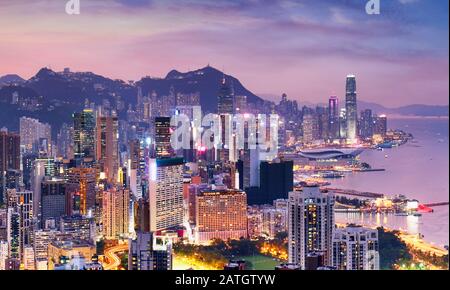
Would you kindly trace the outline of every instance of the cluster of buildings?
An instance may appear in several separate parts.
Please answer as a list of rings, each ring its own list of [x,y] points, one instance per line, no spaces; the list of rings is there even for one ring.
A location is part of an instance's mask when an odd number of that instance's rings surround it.
[[[375,140],[383,139],[387,133],[387,119],[386,115],[376,115],[369,109],[362,110],[358,116],[357,99],[356,79],[355,75],[348,75],[346,81],[345,103],[341,106],[339,96],[331,96],[328,100],[328,106],[318,106],[315,108],[304,106],[300,109],[297,102],[288,100],[286,95],[283,95],[281,102],[272,109],[281,116],[282,124],[282,128],[279,138],[287,149],[292,148],[310,146],[321,146],[329,144],[338,144],[343,145],[359,143],[371,143]]]
[[[193,144],[191,149],[173,149],[171,116],[182,113],[194,118],[194,111],[200,102],[199,94],[179,94],[172,88],[169,96],[159,96],[153,91],[144,92],[140,87],[135,105],[130,105],[125,115],[117,113],[118,105],[114,106],[107,101],[97,104],[87,102],[84,110],[72,114],[72,124],[62,124],[56,138],[52,138],[51,126],[33,118],[20,118],[20,133],[0,132],[0,269],[50,270],[78,269],[95,270],[102,269],[105,263],[101,258],[106,252],[98,246],[106,241],[120,241],[128,244],[128,270],[166,270],[172,268],[172,243],[182,241],[204,245],[215,239],[274,238],[278,233],[288,231],[289,241],[289,262],[304,270],[306,258],[313,253],[321,257],[321,265],[344,269],[377,269],[377,232],[357,227],[337,229],[334,224],[333,197],[320,191],[318,187],[305,187],[300,191],[295,191],[293,181],[293,162],[250,147],[251,130],[244,130],[245,148],[235,148],[232,140],[220,148],[207,148],[200,144]],[[342,123],[337,106],[337,98],[330,99],[329,120],[333,126],[319,127],[315,113],[303,109],[302,123],[297,125],[291,119],[297,116],[296,102],[288,101],[286,95],[274,110],[283,113],[278,137],[282,140],[280,149],[287,145],[291,126],[302,130],[304,144],[316,140],[316,127],[322,128],[322,135],[340,137],[353,140],[358,136],[358,119],[356,113],[356,86],[354,76],[348,76],[347,83],[345,130],[333,122]],[[256,109],[248,104],[245,96],[235,96],[232,85],[224,80],[219,88],[217,114],[223,123],[237,113],[255,113]],[[268,134],[261,142],[271,142],[275,137]],[[193,142],[197,133],[193,126],[190,131]]]

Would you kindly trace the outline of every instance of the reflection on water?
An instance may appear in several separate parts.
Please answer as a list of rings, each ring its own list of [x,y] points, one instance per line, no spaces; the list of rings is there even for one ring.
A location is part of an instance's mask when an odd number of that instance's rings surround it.
[[[409,198],[418,199],[421,203],[444,202],[449,201],[449,140],[448,133],[449,127],[448,119],[405,119],[401,120],[389,120],[389,127],[402,129],[411,133],[415,136],[415,141],[399,147],[383,151],[367,150],[360,156],[361,161],[369,163],[374,168],[382,168],[387,171],[377,172],[348,174],[345,178],[331,181],[333,187],[356,190],[382,193],[390,195],[403,194]],[[336,220],[340,223],[357,223],[370,226],[383,226],[393,229],[402,229],[414,234],[421,233],[426,240],[441,245],[449,245],[449,205],[434,208],[435,213],[423,214],[422,217],[386,215],[348,213],[336,213]],[[383,157],[387,154],[388,158]]]
[[[351,213],[335,213],[336,222],[341,224],[352,223],[370,227],[378,227],[382,226],[391,229],[398,229],[413,234],[421,234],[428,241],[443,247],[448,244],[449,239],[448,234],[448,219],[449,213],[448,206],[436,207],[433,213],[424,213],[421,217],[413,216],[397,216],[393,214],[387,214]]]

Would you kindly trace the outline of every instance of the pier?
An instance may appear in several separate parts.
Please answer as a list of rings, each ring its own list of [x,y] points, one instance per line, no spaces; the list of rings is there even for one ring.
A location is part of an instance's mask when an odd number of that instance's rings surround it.
[[[377,198],[384,198],[385,195],[384,194],[368,192],[362,192],[354,190],[350,190],[333,188],[324,188],[327,190],[334,193],[334,194],[343,195],[347,195],[360,197],[376,199]]]

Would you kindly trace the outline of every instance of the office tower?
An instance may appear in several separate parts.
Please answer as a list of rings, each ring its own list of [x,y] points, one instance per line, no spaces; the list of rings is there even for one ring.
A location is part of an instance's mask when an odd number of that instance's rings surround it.
[[[49,156],[51,152],[51,140],[52,142],[51,133],[51,126],[48,124],[39,122],[39,120],[25,117],[20,117],[20,143],[23,148],[25,152],[37,152],[42,153]],[[40,146],[44,144],[44,147]]]
[[[137,232],[136,239],[129,239],[128,270],[172,270],[172,245],[170,241],[166,239],[155,237],[152,232]]]
[[[79,215],[73,215],[71,216],[65,216],[61,217],[60,222],[60,229],[61,233],[67,234],[71,235],[73,239],[85,240],[90,241],[94,238],[94,228],[93,219],[85,216]]]
[[[3,204],[6,192],[6,173],[9,169],[16,170],[20,170],[20,137],[18,134],[8,133],[0,130],[0,205]]]
[[[332,139],[338,139],[340,136],[340,131],[339,133],[340,128],[339,115],[339,104],[338,97],[336,96],[331,96],[329,99],[328,109],[329,117],[328,122],[329,120],[329,137]]]
[[[352,143],[356,142],[357,136],[357,105],[356,79],[355,75],[348,75],[346,81],[346,119],[347,129],[346,127],[347,132],[346,137],[348,141]]]
[[[24,270],[35,270],[35,257],[34,250],[32,246],[27,245],[27,246],[24,247],[23,256],[23,260]]]
[[[247,96],[243,95],[236,95],[234,98],[234,113],[237,114],[242,114],[247,113]]]
[[[63,123],[57,135],[57,157],[61,157],[63,158],[70,159],[69,160],[74,158],[73,144],[73,140],[74,132],[73,126],[68,125],[67,123]]]
[[[271,162],[264,161],[260,163],[260,188],[258,196],[248,196],[249,200],[249,204],[272,204],[275,199],[285,199],[288,197],[288,193],[293,190],[293,161],[287,161],[276,159]]]
[[[183,222],[183,172],[184,162],[182,158],[166,158],[164,159],[150,159],[148,164],[149,172],[149,192],[150,218],[150,230],[152,232],[181,226]]]
[[[299,264],[302,269],[305,269],[305,261],[308,253],[315,252],[324,252],[324,265],[331,265],[332,236],[334,227],[334,196],[326,192],[322,192],[318,186],[304,186],[301,191],[294,191],[289,193],[288,210],[289,221],[288,244],[289,262]]]
[[[155,142],[156,158],[164,158],[169,157],[173,155],[173,150],[171,144],[171,127],[170,123],[171,119],[168,117],[155,117]]]
[[[379,254],[378,231],[375,229],[369,229],[354,225],[348,225],[347,227],[335,229],[332,240],[333,246],[333,250],[332,265],[339,270],[379,270]]]
[[[1,240],[0,241],[0,271],[5,270],[6,270],[5,264],[8,257],[8,245],[7,241]]]
[[[373,124],[372,111],[369,109],[365,109],[367,110],[362,111],[360,115],[359,130],[359,136],[364,139],[367,139],[372,138],[373,134]]]
[[[142,197],[142,189],[140,185],[141,184],[140,180],[143,174],[142,173],[140,163],[142,159],[143,155],[143,151],[141,148],[140,140],[136,139],[129,141],[128,152],[128,169],[127,169],[129,189],[130,189],[132,195],[138,200]]]
[[[53,178],[46,180],[42,181],[41,186],[41,195],[40,212],[40,216],[41,228],[43,228],[47,220],[52,219],[59,221],[60,217],[61,217],[67,213],[66,204],[67,206],[66,189],[66,182],[62,179]]]
[[[224,114],[233,114],[233,111],[234,95],[232,87],[226,82],[226,79],[224,75],[219,91],[218,98],[218,108],[217,110],[219,115]]]
[[[95,130],[96,124],[94,111],[90,109],[85,109],[81,112],[73,114],[74,130],[73,142],[74,144],[74,157],[77,159],[89,158],[90,159],[95,159]]]
[[[68,214],[72,214],[72,212],[77,212],[83,215],[89,214],[87,212],[95,207],[96,191],[96,170],[92,168],[70,168],[68,172],[67,183],[67,196],[68,200],[67,211]]]
[[[303,143],[306,144],[310,144],[319,139],[319,132],[317,116],[314,114],[307,114],[303,116],[302,128],[303,130]]]
[[[55,160],[50,158],[40,158],[33,160],[31,175],[31,184],[30,188],[33,192],[33,196],[34,216],[40,220],[41,211],[41,194],[42,186],[41,184],[45,177],[50,178],[57,175],[56,167],[55,164]]]
[[[196,196],[196,224],[195,239],[196,243],[207,243],[214,239],[219,239],[223,240],[234,239],[247,238],[247,197],[245,192],[234,190],[221,190],[217,191],[206,191],[202,192]]]
[[[341,139],[345,139],[347,135],[347,123],[346,110],[345,108],[341,108],[340,111],[339,121],[340,125],[340,137]]]
[[[387,119],[386,115],[380,115],[373,118],[374,125],[373,126],[373,134],[382,135],[380,136],[385,137],[387,132]]]
[[[118,134],[118,118],[114,116],[110,117],[98,117],[96,127],[96,158],[98,163],[100,167],[100,172],[104,173],[105,177],[107,181],[114,184],[117,183],[118,177],[119,163]]]
[[[102,212],[103,236],[107,239],[116,239],[121,238],[128,237],[129,231],[129,216],[130,198],[130,194],[128,189],[118,188],[113,187],[104,191],[102,201]]]

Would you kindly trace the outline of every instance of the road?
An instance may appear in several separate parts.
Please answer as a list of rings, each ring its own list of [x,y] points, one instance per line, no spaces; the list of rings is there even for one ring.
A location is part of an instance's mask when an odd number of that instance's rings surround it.
[[[443,256],[448,254],[448,251],[444,249],[438,247],[426,242],[423,240],[417,237],[417,235],[413,235],[402,233],[400,233],[399,237],[409,246],[416,249],[420,250],[424,252],[429,252],[433,253],[437,256]]]
[[[104,270],[116,270],[120,266],[121,262],[120,258],[117,255],[117,253],[123,252],[128,250],[128,244],[122,244],[106,249],[104,254],[108,261],[103,263]]]

